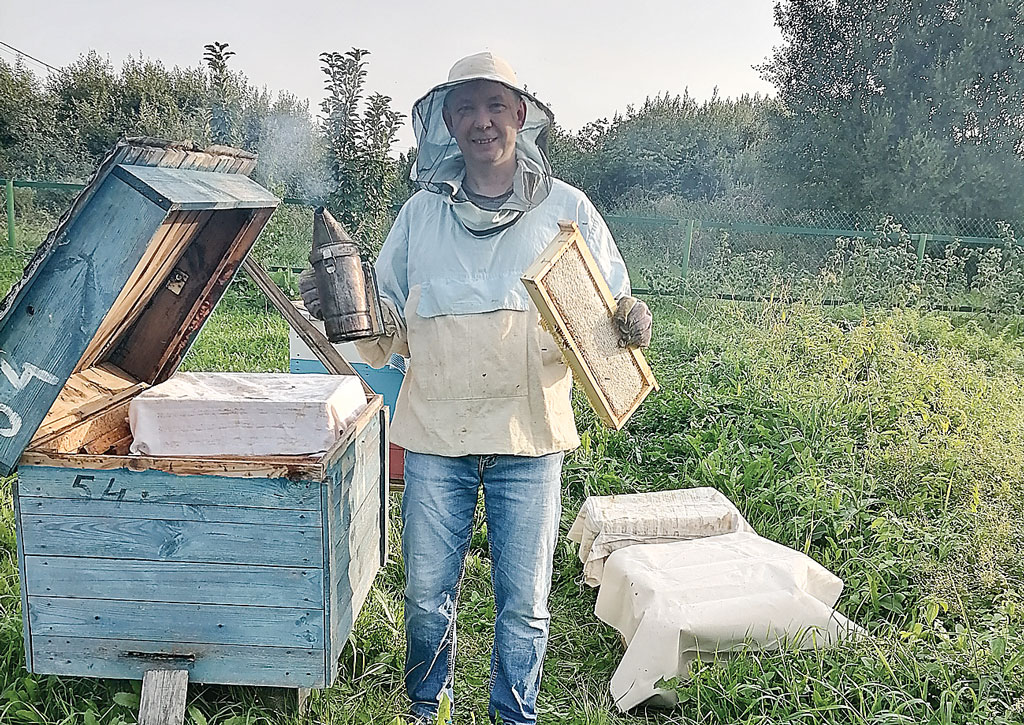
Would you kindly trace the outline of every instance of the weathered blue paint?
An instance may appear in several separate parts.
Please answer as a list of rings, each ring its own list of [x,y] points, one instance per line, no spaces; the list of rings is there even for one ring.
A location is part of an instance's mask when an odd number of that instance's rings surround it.
[[[155,470],[135,471],[120,469],[100,471],[41,466],[26,466],[19,470],[21,495],[60,498],[82,498],[106,501],[113,503],[139,501],[187,505],[210,505],[292,509],[316,511],[320,508],[320,482],[306,480],[225,477],[210,475],[178,475]]]
[[[133,638],[167,642],[225,644],[282,647],[316,648],[324,645],[323,609],[130,601],[77,599],[64,597],[34,597],[29,595],[30,622],[34,636],[65,636],[107,638],[120,638],[129,632]]]
[[[331,564],[331,552],[329,539],[330,529],[325,525],[321,530],[323,551],[323,574],[321,595],[323,603],[323,624],[327,639],[323,652],[324,672],[328,674],[329,681],[333,682],[337,673],[337,657],[332,661],[333,644],[334,640],[330,627],[331,617],[331,612],[337,605],[329,594],[328,584],[330,580]],[[321,495],[322,511],[330,511],[330,487],[324,484],[321,488]]]
[[[323,599],[323,570],[319,567],[254,566],[187,562],[112,559],[81,557],[54,557],[31,555],[25,557],[23,588],[29,596],[57,596],[88,599],[116,599],[211,604],[230,604],[287,607],[320,607]]]
[[[325,485],[329,492],[326,508],[325,535],[329,544],[325,575],[325,600],[332,603],[326,612],[329,636],[328,671],[332,679],[337,675],[337,662],[354,623],[354,614],[358,612],[380,565],[379,543],[381,539],[380,514],[382,488],[380,483],[383,472],[380,456],[382,429],[386,417],[382,409],[355,438],[354,444],[328,464]]]
[[[22,496],[20,502],[22,511],[29,515],[42,514],[81,516],[101,516],[115,518],[124,518],[231,523],[245,523],[270,526],[295,527],[320,527],[322,523],[319,510],[279,509],[206,504],[198,505],[167,503],[156,503],[79,498],[75,499]]]
[[[142,680],[144,672],[155,667],[171,667],[189,670],[189,681],[216,684],[288,687],[325,687],[324,648],[291,648],[256,646],[219,645],[206,643],[172,643],[122,639],[66,637],[37,637],[36,661],[41,672],[56,672],[66,675]]]
[[[24,543],[25,555],[116,557],[122,559],[146,559],[160,561],[182,561],[298,567],[319,566],[323,556],[320,528],[279,527],[245,524],[173,520],[133,519],[97,516],[24,515]]]
[[[0,323],[3,374],[0,378],[0,475],[9,473],[68,379],[167,213],[118,179],[108,176],[53,250],[30,284],[21,289],[7,316]]]
[[[26,668],[32,672],[32,646],[28,615],[29,611],[27,599],[28,595],[26,583],[26,571],[25,556],[22,539],[21,509],[18,492],[18,482],[14,481],[12,489],[15,513],[15,531],[17,551],[23,626],[23,640],[26,656]]]
[[[137,192],[166,209],[177,210],[203,210],[245,208],[275,208],[281,201],[261,186],[244,175],[151,166],[119,165],[112,170],[111,174],[134,188]]]
[[[337,677],[337,662],[381,561],[382,492],[387,490],[382,452],[387,446],[384,409],[378,409],[347,447],[331,457],[323,481],[173,475],[157,471],[93,470],[22,466],[18,499],[26,620],[26,640],[32,671],[42,674],[138,677],[148,668],[171,664],[189,669],[192,681],[294,687],[326,687]],[[153,653],[172,656],[163,661]]]
[[[380,512],[379,519],[380,541],[380,558],[379,563],[381,567],[386,566],[390,552],[388,530],[390,515],[390,452],[389,448],[390,434],[390,417],[383,410],[379,416],[381,430],[379,442],[380,472],[379,488]]]

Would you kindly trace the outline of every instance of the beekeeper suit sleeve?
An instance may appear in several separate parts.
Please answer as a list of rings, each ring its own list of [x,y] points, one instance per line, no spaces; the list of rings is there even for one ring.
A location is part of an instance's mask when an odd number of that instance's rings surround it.
[[[384,242],[374,266],[382,305],[381,312],[384,334],[378,337],[357,341],[356,346],[361,358],[374,368],[381,368],[388,363],[392,354],[409,357],[407,327],[404,312],[409,290],[408,273],[409,227],[403,207]]]

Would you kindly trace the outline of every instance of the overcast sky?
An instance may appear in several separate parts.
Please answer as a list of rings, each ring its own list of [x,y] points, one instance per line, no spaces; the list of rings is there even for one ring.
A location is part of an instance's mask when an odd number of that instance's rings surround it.
[[[200,64],[205,43],[226,41],[237,54],[230,62],[255,84],[272,90],[285,89],[310,100],[312,110],[318,114],[323,85],[318,55],[324,51],[345,51],[354,46],[370,50],[367,89],[392,96],[395,108],[407,114],[413,102],[430,87],[445,80],[454,60],[480,50],[490,50],[509,59],[522,81],[551,105],[560,124],[572,130],[661,92],[680,93],[686,88],[699,99],[708,98],[716,85],[723,96],[774,91],[751,66],[763,62],[781,40],[772,20],[772,0],[690,0],[558,2],[534,0],[500,3],[386,1],[378,2],[280,0],[147,2],[116,0],[18,2],[0,0],[0,40],[55,66],[64,66],[92,48],[118,66],[130,55],[159,59],[168,67]],[[399,138],[403,149],[412,144],[412,135],[406,123]],[[0,56],[11,61],[14,53],[0,46]],[[42,67],[28,61],[27,66],[44,75]]]

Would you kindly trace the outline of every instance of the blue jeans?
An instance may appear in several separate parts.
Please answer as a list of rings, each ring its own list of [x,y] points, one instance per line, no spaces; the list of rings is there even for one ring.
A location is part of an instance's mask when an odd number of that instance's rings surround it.
[[[535,708],[549,628],[548,598],[560,513],[560,481],[562,452],[536,458],[502,455],[446,457],[405,452],[405,488],[402,501],[403,532],[402,545],[406,576],[405,619],[407,642],[405,681],[413,713],[429,717],[436,712],[443,693],[452,701],[456,644],[456,609],[468,551],[479,486],[483,485],[496,612],[489,710],[491,720],[498,714],[505,723],[536,723]]]

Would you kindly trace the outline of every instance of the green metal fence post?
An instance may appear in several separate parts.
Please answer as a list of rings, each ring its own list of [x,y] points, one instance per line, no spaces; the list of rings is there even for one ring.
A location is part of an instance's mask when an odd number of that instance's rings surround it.
[[[684,239],[683,256],[681,264],[681,276],[684,280],[687,278],[694,232],[695,220],[691,219],[687,222],[686,233]]]
[[[8,242],[9,247],[12,252],[16,250],[15,222],[14,203],[14,192],[13,179],[7,179],[5,184],[6,188],[6,212],[7,220]]]
[[[917,263],[915,273],[919,274],[924,260],[926,244],[928,239],[928,234],[923,233],[918,235],[917,256]]]

